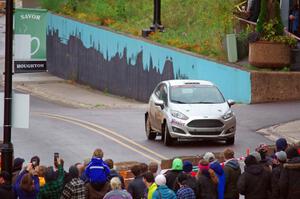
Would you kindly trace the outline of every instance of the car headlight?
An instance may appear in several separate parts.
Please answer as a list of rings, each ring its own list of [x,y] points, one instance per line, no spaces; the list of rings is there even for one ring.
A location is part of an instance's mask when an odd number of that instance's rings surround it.
[[[233,112],[230,110],[226,112],[222,117],[225,121],[226,120],[232,117],[233,116]]]
[[[187,116],[180,112],[178,111],[173,111],[175,110],[171,111],[171,115],[176,118],[184,120],[187,120],[189,118]]]

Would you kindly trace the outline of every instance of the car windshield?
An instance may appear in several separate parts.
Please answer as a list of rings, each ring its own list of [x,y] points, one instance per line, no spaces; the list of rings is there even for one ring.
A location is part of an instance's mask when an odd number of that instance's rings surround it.
[[[170,91],[170,98],[171,102],[175,103],[188,104],[209,104],[220,103],[224,103],[225,100],[220,92],[215,86],[191,85],[182,85],[178,86],[171,86]]]

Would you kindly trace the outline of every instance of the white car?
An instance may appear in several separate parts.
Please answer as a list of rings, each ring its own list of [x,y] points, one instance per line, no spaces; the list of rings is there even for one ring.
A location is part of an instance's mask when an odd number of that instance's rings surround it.
[[[171,145],[174,141],[179,140],[225,140],[227,144],[234,145],[236,128],[236,118],[230,107],[236,103],[232,100],[225,100],[222,94],[214,84],[208,81],[196,80],[167,80],[159,83],[151,95],[149,101],[147,111],[145,114],[145,125],[146,135],[149,140],[155,140],[157,135],[161,135],[165,145]]]

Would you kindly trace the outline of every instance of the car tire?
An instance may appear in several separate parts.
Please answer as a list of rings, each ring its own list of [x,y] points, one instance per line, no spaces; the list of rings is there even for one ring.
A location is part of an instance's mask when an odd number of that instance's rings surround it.
[[[151,129],[151,126],[150,121],[148,116],[146,116],[145,121],[145,126],[146,136],[148,140],[155,140],[156,136],[156,133],[152,131],[154,130]]]
[[[227,138],[226,143],[228,145],[233,145],[235,141],[235,137],[232,137],[228,139]]]
[[[163,131],[164,131],[163,135],[164,139],[163,138],[164,145],[169,146],[170,146],[174,143],[175,139],[170,136],[169,130],[166,124],[164,124],[164,126]]]

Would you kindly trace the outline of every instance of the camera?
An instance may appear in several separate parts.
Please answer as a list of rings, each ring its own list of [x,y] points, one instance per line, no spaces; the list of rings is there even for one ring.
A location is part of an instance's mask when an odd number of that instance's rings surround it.
[[[59,158],[59,153],[55,152],[57,153],[54,153],[54,163],[57,163],[57,159]]]

